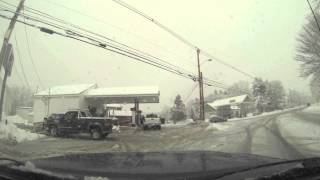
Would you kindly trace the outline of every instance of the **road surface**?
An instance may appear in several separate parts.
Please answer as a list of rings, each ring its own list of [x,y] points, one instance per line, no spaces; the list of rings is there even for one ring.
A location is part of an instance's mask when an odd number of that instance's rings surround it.
[[[73,138],[59,138],[47,137],[32,141],[27,141],[13,145],[0,141],[0,152],[4,155],[24,159],[31,159],[43,157],[57,156],[65,154],[76,153],[115,152],[129,151],[133,152],[144,151],[179,151],[200,150],[217,151],[235,153],[253,154],[284,159],[293,159],[311,157],[320,155],[320,129],[320,116],[299,110],[251,118],[244,120],[231,121],[217,124],[210,124],[205,122],[180,126],[165,127],[160,131],[144,131],[131,128],[124,129],[119,133],[115,133],[106,138],[105,140],[97,141],[92,140],[88,137],[84,136]]]

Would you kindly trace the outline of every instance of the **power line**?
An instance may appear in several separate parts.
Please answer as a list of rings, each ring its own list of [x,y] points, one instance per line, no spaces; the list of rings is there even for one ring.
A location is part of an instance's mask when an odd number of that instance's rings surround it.
[[[17,76],[19,80],[22,84],[26,85],[25,82],[25,80],[24,82],[20,75],[16,67],[14,65],[13,68],[15,72],[15,73]]]
[[[15,47],[18,57],[18,59],[20,66],[24,79],[24,81],[28,88],[30,89],[30,87],[29,82],[25,73],[24,68],[23,66],[21,57],[19,49],[18,42],[16,38],[16,35],[14,35],[15,42],[16,46],[16,49]]]
[[[99,40],[102,40],[100,39],[98,40],[91,36],[87,37],[84,36],[86,35],[80,32],[73,32],[72,30],[68,29],[66,29],[66,27],[49,22],[45,20],[40,19],[40,20],[36,18],[29,15],[27,16],[24,14],[20,14],[20,16],[22,16],[27,19],[42,23],[47,25],[52,26],[61,30],[65,31],[69,34],[74,35],[81,37],[84,37],[90,40],[100,43]],[[149,56],[160,61],[165,63],[171,66],[173,66],[176,68],[180,68],[179,73],[181,73],[181,71],[184,71],[190,74],[193,74],[189,72],[185,70],[184,70],[179,67],[161,59],[151,55],[125,45],[123,43],[119,43],[116,41],[112,40],[112,41],[121,45],[123,45],[127,48],[126,51],[129,47],[130,52],[132,52],[132,50],[141,53],[143,53],[143,56]],[[58,18],[55,18],[50,15],[46,14],[46,18],[49,15],[51,20],[55,20]],[[58,19],[59,22],[64,22],[62,23],[70,25],[71,23],[66,22]],[[106,39],[109,40],[111,39],[101,35],[98,36],[103,37]],[[119,46],[117,45],[112,44],[114,45],[112,46],[118,46],[116,47],[118,50]],[[14,11],[7,10],[10,12],[14,13]],[[35,10],[38,12],[42,13],[41,11]],[[73,25],[73,27],[80,28],[78,27]],[[93,32],[87,31],[85,31],[91,33]],[[83,28],[82,28],[79,30],[83,30]],[[15,6],[13,5],[12,5],[10,6]],[[96,35],[96,33],[93,34]],[[194,81],[194,78],[193,79]]]
[[[26,40],[27,48],[29,56],[29,58],[31,62],[35,73],[39,83],[42,88],[44,88],[43,84],[41,80],[37,69],[34,63],[33,57],[31,52],[30,47],[29,39],[27,31],[27,27],[28,26],[24,25],[24,29]],[[25,18],[23,18],[23,21],[25,21]]]
[[[198,84],[199,83],[195,83],[194,86],[190,92],[186,97],[184,101],[185,102],[190,98],[196,88],[197,88]]]
[[[170,50],[145,38],[135,33],[130,32],[120,27],[113,24],[108,23],[105,21],[90,15],[84,13],[75,9],[71,8],[61,4],[47,0],[44,0],[44,2],[58,7],[63,8],[72,12],[80,15],[91,19],[108,26],[110,26],[118,30],[122,31],[131,35],[137,38],[142,40],[147,43],[162,49],[163,50],[170,54],[178,57],[178,55],[180,59],[181,57],[181,56]],[[194,62],[187,59],[186,60],[194,65]],[[32,9],[31,7],[30,9]]]
[[[56,31],[42,27],[34,25],[34,24],[27,23],[26,21],[17,20],[17,22],[36,28],[42,31],[42,32],[46,32],[50,34],[55,34],[69,38],[83,42],[98,47],[103,48],[110,51],[123,55],[136,60],[140,61],[159,68],[170,72],[184,77],[189,79],[196,80],[194,75],[185,73],[180,71],[176,69],[170,69],[162,64],[153,64],[156,62],[151,61],[150,63],[150,59],[143,57],[133,53],[131,53],[122,49],[117,48],[113,47],[109,48],[106,46],[101,46],[100,41],[97,45],[98,40],[94,40],[93,42],[86,41],[89,40],[93,40],[90,38],[86,37],[87,40],[79,39],[84,36],[77,37],[71,36],[75,34],[66,34],[60,33]],[[207,85],[218,87],[217,85],[211,82],[208,82]],[[2,15],[0,15],[2,17],[6,19],[10,19],[9,17]],[[220,86],[219,86],[219,88],[225,88]],[[115,48],[116,49],[111,49],[111,48]]]
[[[50,23],[50,22],[37,19],[36,19],[33,17],[27,16],[24,14],[20,14],[20,16],[22,16],[27,19],[35,21],[46,24],[47,25],[52,26],[59,29],[66,31],[69,35],[77,36],[88,39],[97,43],[100,43],[101,46],[101,42],[99,42],[99,39],[95,39],[94,37],[90,36],[86,36],[80,33],[74,32],[68,29],[63,29],[66,28],[55,24]],[[182,70],[181,68],[161,59],[146,53],[141,56],[149,56],[156,59],[173,66],[177,68],[180,68],[181,70],[178,71],[184,71],[186,70]],[[115,45],[113,45],[107,44],[110,46],[114,48],[119,50],[120,47]],[[127,52],[134,53],[130,50],[126,49]],[[143,52],[135,49],[133,49],[141,53],[145,53]],[[125,46],[129,48],[131,47]]]
[[[77,29],[91,34],[115,43],[119,45],[123,46],[133,51],[138,51],[136,52],[142,53],[148,56],[153,56],[149,54],[140,50],[131,47],[127,45],[114,40],[113,39],[97,33],[91,31],[83,28],[61,19],[55,17],[51,15],[40,11],[33,8],[27,7],[29,6],[24,6],[26,11],[54,21],[62,24],[70,26]],[[59,29],[63,28],[67,28],[57,24],[54,24],[55,28],[59,28]],[[43,23],[45,23],[49,26],[48,21],[41,19],[42,24]],[[28,19],[34,19],[36,18],[29,15],[28,14]],[[5,2],[8,5],[14,7],[16,7],[14,5],[7,2]],[[78,13],[83,14],[84,16],[86,15],[76,10],[72,10]],[[175,66],[179,68],[179,67],[171,63],[167,62],[165,62],[171,65]],[[61,7],[63,7],[69,10],[72,9],[61,5]],[[15,12],[14,10],[10,10],[10,12],[14,13]],[[164,61],[158,58],[158,60],[162,61],[164,62]],[[78,32],[79,34],[83,34],[84,33]],[[1,0],[0,1],[3,2],[5,1]],[[70,29],[69,29],[70,31],[72,30]],[[55,4],[57,3],[52,3]]]
[[[236,71],[245,75],[251,78],[254,78],[254,76],[253,76],[248,73],[243,71],[238,68],[227,63],[205,51],[202,49],[201,49],[186,39],[181,36],[158,21],[139,10],[128,4],[120,0],[112,0],[116,3],[130,10],[139,15],[152,22],[170,34],[187,45],[195,49],[200,49],[201,52],[206,56],[213,59],[222,64],[231,68]]]

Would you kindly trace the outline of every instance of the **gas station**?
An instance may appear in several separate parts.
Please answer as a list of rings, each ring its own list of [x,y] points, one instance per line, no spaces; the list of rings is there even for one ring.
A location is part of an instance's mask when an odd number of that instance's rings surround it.
[[[140,120],[142,111],[141,111],[139,106],[142,102],[143,104],[148,103],[159,103],[160,92],[157,86],[149,86],[147,87],[115,87],[101,88],[91,89],[85,96],[85,100],[86,104],[97,107],[97,109],[105,109],[105,107],[108,107],[108,104],[133,104],[133,107],[130,109],[132,113],[132,120],[131,124],[133,125],[140,126],[141,124]],[[120,107],[109,107],[109,109],[117,109]],[[106,113],[109,114],[109,112]]]

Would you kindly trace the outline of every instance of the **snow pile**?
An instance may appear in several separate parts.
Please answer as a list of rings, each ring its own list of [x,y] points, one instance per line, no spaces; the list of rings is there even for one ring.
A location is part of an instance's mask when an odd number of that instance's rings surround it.
[[[190,124],[194,122],[193,119],[187,119],[185,120],[176,122],[176,125],[186,125]]]
[[[32,133],[28,131],[21,129],[18,128],[14,123],[8,122],[7,124],[3,121],[1,122],[0,123],[0,139],[1,139],[18,142],[18,143],[23,141],[34,140],[41,138],[43,135]]]
[[[318,104],[314,105],[313,105],[303,110],[302,112],[311,113],[316,114],[320,114],[320,105]]]
[[[96,177],[86,176],[85,175],[84,180],[111,180],[109,178],[105,177]]]
[[[6,118],[10,124],[11,123],[23,124],[27,125],[32,126],[32,123],[28,122],[30,121],[26,119],[24,119],[18,115],[13,115],[15,116],[7,116]]]
[[[171,120],[170,123],[167,123],[160,126],[164,127],[175,127],[184,126],[194,123],[193,119],[187,119],[185,120],[176,122],[175,125]]]
[[[213,129],[215,130],[224,131],[228,129],[233,126],[233,123],[225,122],[221,122],[219,123],[210,123],[208,127],[207,126],[206,130],[213,130]]]

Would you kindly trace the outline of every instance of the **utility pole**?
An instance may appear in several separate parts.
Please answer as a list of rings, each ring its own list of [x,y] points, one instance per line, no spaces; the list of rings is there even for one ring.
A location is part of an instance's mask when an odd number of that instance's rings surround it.
[[[203,94],[203,85],[202,74],[200,68],[200,59],[199,57],[200,53],[200,49],[197,49],[197,55],[198,69],[198,73],[199,89],[199,97],[200,95],[199,100],[200,100],[199,104],[200,108],[200,112],[199,116],[200,120],[204,120],[204,111],[203,107],[204,109]]]
[[[202,105],[201,103],[202,111],[202,120],[205,120],[205,116],[204,105],[205,104],[204,99],[204,94],[203,81],[203,77],[202,72],[200,72],[201,84],[201,95],[202,101],[201,99]]]
[[[22,10],[25,0],[21,0],[18,5],[15,13],[10,22],[8,29],[7,29],[5,34],[3,43],[0,54],[0,71],[1,73],[1,68],[3,64],[5,71],[3,80],[2,84],[0,102],[0,121],[2,121],[2,116],[3,108],[4,98],[6,83],[8,75],[10,75],[12,66],[11,65],[10,70],[6,68],[8,68],[8,62],[10,61],[9,57],[4,55],[8,50],[9,45],[9,41],[14,27],[17,19],[21,10]],[[5,63],[6,61],[7,63]],[[12,60],[13,62],[13,59]]]

